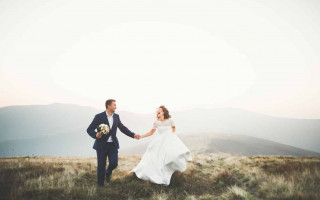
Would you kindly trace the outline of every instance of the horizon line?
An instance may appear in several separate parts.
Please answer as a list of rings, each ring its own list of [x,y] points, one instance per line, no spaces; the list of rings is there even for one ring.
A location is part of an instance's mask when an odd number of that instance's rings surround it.
[[[171,109],[170,113],[171,112],[181,112],[191,110],[195,110],[199,109],[204,110],[225,109],[235,109],[239,110],[256,114],[264,115],[266,116],[280,118],[294,119],[307,120],[319,120],[320,118],[301,118],[289,117],[285,117],[268,114],[257,112],[252,111],[241,108],[235,107],[226,107],[228,106],[222,107],[218,107],[206,108],[199,106],[193,106],[195,107],[190,107],[182,109]],[[0,109],[8,107],[16,107],[21,106],[19,107],[26,106],[47,106],[56,104],[69,105],[79,106],[83,107],[87,107],[99,110],[103,110],[89,105],[83,105],[72,103],[67,103],[53,102],[55,103],[43,104],[31,104],[9,105],[0,107]],[[116,112],[127,112],[135,114],[144,115],[149,115],[154,113],[152,112],[147,112],[149,113],[144,112],[142,113],[125,110],[119,110]]]

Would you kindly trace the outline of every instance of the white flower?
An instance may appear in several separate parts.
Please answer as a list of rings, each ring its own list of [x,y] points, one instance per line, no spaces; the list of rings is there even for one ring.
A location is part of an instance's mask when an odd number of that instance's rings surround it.
[[[101,124],[98,126],[100,130],[101,131],[104,133],[102,134],[108,134],[110,130],[108,125],[106,124]]]

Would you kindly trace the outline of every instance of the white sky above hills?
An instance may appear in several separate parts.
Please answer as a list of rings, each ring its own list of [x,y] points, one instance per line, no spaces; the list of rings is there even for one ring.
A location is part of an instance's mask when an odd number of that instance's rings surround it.
[[[117,99],[118,109],[141,113],[154,112],[155,108],[163,104],[173,111],[197,107],[235,107],[256,112],[277,116],[300,118],[320,118],[320,2],[315,0],[297,1],[278,1],[274,0],[258,1],[241,0],[217,1],[100,1],[64,1],[40,0],[21,1],[0,1],[0,106],[60,103],[70,103],[92,106],[103,110],[105,99],[112,98]]]

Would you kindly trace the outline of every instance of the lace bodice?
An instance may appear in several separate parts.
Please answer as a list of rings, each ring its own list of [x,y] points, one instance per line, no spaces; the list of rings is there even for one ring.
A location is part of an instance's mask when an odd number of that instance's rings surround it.
[[[171,118],[168,119],[164,121],[162,121],[156,120],[153,125],[153,129],[156,129],[160,127],[174,127],[175,125],[175,124]]]

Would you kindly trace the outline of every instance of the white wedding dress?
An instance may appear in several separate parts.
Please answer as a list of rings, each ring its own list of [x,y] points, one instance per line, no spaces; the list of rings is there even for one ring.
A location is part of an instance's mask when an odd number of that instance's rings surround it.
[[[192,159],[190,151],[184,144],[176,134],[172,132],[172,126],[174,126],[174,122],[170,118],[162,122],[160,121],[155,121],[153,125],[153,129],[158,129],[158,134],[154,134],[155,137],[148,146],[146,151],[143,155],[138,165],[133,169],[129,172],[135,172],[136,176],[141,179],[151,181],[152,183],[169,185],[171,177],[174,171],[178,171],[182,172],[187,169],[187,161],[191,161]]]

